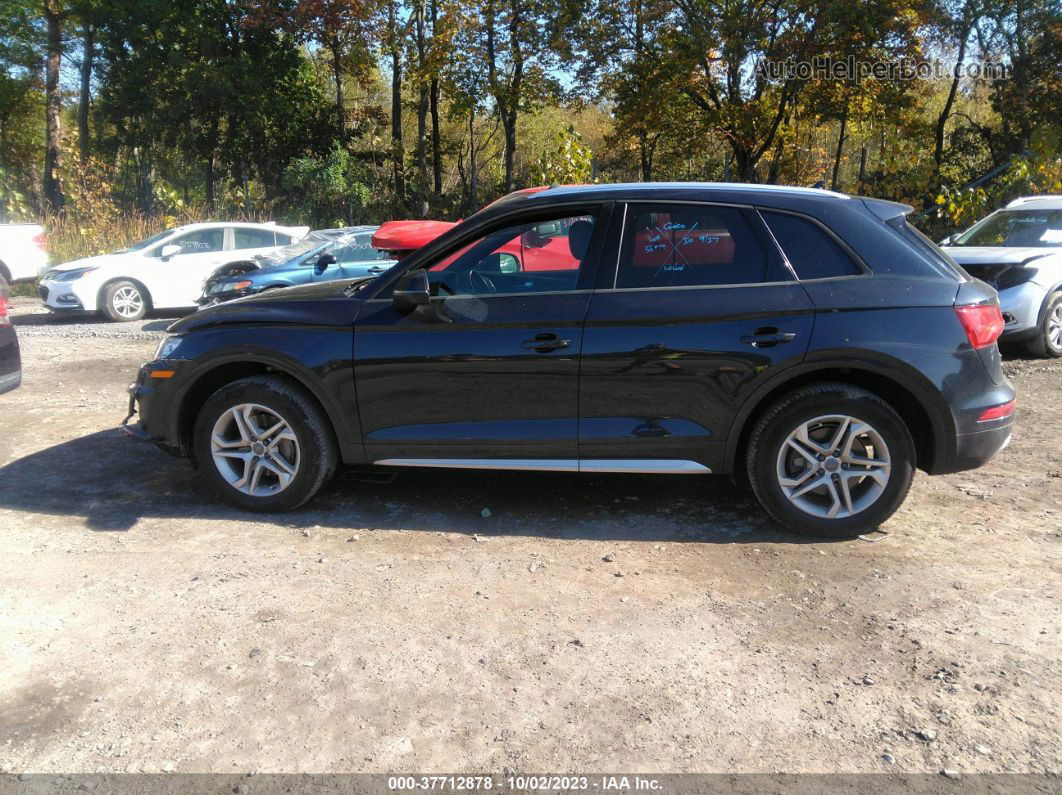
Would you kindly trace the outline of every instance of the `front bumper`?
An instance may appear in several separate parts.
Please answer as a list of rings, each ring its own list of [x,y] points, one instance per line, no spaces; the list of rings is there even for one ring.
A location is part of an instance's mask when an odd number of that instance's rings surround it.
[[[178,455],[182,453],[180,440],[173,431],[174,427],[172,409],[176,387],[175,381],[181,369],[189,363],[182,360],[155,360],[142,366],[138,372],[136,381],[127,388],[129,398],[127,415],[120,425],[120,429],[126,436],[141,441],[150,442],[170,454]]]
[[[999,291],[998,296],[1005,323],[1002,339],[1012,338],[1035,332],[1039,327],[1039,313],[1047,293],[1047,289],[1034,282],[1028,282]]]
[[[74,282],[43,281],[39,284],[37,290],[45,308],[56,314],[88,312],[95,310],[95,305],[89,307],[73,286]]]

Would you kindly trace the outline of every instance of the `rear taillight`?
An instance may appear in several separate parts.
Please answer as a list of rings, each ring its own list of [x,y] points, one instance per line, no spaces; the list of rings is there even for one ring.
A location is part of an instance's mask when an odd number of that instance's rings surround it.
[[[962,325],[973,348],[978,349],[995,344],[1004,328],[1004,320],[998,305],[994,304],[979,304],[977,305],[964,305],[955,307],[955,311]]]
[[[45,251],[46,249],[47,238],[46,234],[42,232],[43,233],[38,234],[33,237],[33,242],[41,251]]]
[[[0,292],[0,326],[10,325],[10,319],[8,313],[8,298],[5,292]]]
[[[977,422],[983,422],[1001,419],[1008,417],[1014,412],[1016,405],[1016,399],[1012,399],[1006,403],[991,407],[983,411],[979,417]]]

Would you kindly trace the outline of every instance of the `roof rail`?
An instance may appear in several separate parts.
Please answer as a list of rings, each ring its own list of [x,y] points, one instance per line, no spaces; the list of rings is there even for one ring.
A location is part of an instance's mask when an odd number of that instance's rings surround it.
[[[1033,201],[1042,200],[1062,200],[1062,195],[1056,194],[1045,194],[1043,195],[1037,195],[1021,197],[1014,199],[1006,205],[1007,209],[1022,205]]]

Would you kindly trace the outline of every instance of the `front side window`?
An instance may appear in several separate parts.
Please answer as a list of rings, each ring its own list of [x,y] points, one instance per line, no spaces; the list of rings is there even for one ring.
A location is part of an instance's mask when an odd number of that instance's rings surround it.
[[[263,230],[251,228],[237,227],[233,228],[234,236],[234,249],[270,248],[276,245],[276,236],[274,232],[270,230]]]
[[[989,216],[956,239],[952,245],[962,246],[1017,247],[1062,247],[1062,210],[1001,210]]]
[[[835,240],[823,229],[811,220],[787,213],[768,211],[761,211],[762,216],[798,276],[802,280],[858,275],[862,270]]]
[[[649,203],[628,205],[616,285],[620,289],[732,285],[775,281],[784,278],[754,232],[744,211],[739,208],[690,204]]]
[[[181,254],[192,254],[218,252],[222,251],[224,246],[224,228],[212,228],[193,231],[174,239],[170,242],[181,247]]]
[[[564,216],[509,226],[486,235],[447,257],[429,268],[429,279],[433,293],[443,296],[500,293],[563,292],[577,289],[581,272],[586,263],[596,220],[593,214],[580,214]]]

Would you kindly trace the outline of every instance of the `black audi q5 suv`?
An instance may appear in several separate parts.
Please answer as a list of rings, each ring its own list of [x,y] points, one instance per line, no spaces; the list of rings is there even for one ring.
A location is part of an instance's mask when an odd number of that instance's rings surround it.
[[[377,277],[293,287],[237,300],[179,320],[131,387],[126,432],[193,460],[209,488],[241,508],[263,511],[291,510],[313,497],[340,464],[607,473],[728,474],[747,479],[766,511],[784,526],[803,533],[844,537],[876,527],[904,501],[916,468],[933,475],[978,467],[1006,446],[1011,436],[1015,399],[995,345],[1003,325],[995,291],[967,275],[906,221],[909,206],[809,189],[699,183],[555,187],[516,192],[484,209]]]

